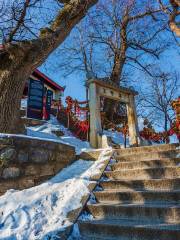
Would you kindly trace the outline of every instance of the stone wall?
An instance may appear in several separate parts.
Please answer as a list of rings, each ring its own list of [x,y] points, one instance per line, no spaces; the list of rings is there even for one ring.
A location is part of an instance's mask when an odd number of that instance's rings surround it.
[[[28,137],[14,136],[10,136],[4,135],[0,137],[0,195],[4,193],[7,189],[22,189],[34,186],[44,181],[58,173],[61,169],[65,167],[74,161],[76,157],[74,147],[61,143],[54,142],[50,141],[46,141]]]

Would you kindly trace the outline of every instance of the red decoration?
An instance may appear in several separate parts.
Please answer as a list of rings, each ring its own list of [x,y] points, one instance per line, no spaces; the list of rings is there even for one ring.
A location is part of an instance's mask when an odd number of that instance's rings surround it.
[[[66,101],[67,107],[63,109],[62,105],[60,109],[60,114],[64,114],[65,113],[67,119],[66,124],[67,126],[74,134],[76,136],[83,140],[87,140],[88,138],[89,126],[89,122],[87,118],[89,110],[88,103],[87,101],[81,101],[73,100],[70,96],[66,97]],[[175,134],[179,140],[180,142],[180,98],[178,98],[178,99],[172,102],[172,106],[176,113],[176,119],[173,123],[170,129],[166,132],[156,132],[150,127],[146,127],[141,131],[140,132],[140,136],[145,139],[153,142],[160,143],[169,143],[169,137]],[[124,136],[125,140],[129,133],[128,132],[128,125],[126,124],[122,127],[117,127],[113,124],[112,128],[117,131],[122,133]],[[83,104],[87,104],[86,105],[85,107],[79,106]],[[86,120],[82,120],[82,118],[84,119]]]
[[[76,100],[74,100],[69,96],[67,96],[65,101],[67,105],[67,107],[63,109],[63,108],[60,109],[59,114],[59,118],[61,118],[64,114],[65,121],[65,125],[73,132],[75,136],[83,140],[88,140],[89,124],[89,122],[87,118],[89,110],[87,101],[82,101],[80,102]],[[87,104],[86,105],[85,107],[79,106],[83,104]]]

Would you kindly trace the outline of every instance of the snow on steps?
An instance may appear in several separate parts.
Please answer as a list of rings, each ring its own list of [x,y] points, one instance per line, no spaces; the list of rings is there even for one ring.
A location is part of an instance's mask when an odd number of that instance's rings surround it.
[[[89,162],[95,161],[92,166],[91,175],[89,179],[90,182],[89,183],[88,187],[89,191],[88,194],[83,196],[81,202],[82,203],[81,207],[76,209],[73,211],[69,212],[68,217],[69,219],[72,223],[71,228],[68,227],[68,228],[64,230],[60,236],[62,240],[66,240],[70,233],[72,232],[74,224],[75,223],[82,212],[88,201],[92,192],[96,187],[98,184],[98,182],[102,176],[102,175],[110,161],[113,154],[114,153],[112,149],[110,148],[108,149],[103,149],[93,150],[95,151],[90,150],[89,153],[86,151],[84,156],[93,156],[91,160],[85,159],[85,160]],[[84,153],[82,151],[82,157]],[[97,157],[96,153],[97,153],[99,157]],[[94,156],[96,156],[96,160],[95,160]]]

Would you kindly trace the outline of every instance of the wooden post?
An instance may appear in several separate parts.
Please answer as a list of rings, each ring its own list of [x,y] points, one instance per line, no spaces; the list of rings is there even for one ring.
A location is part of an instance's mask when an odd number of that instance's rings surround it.
[[[68,111],[68,120],[67,127],[69,130],[70,124],[70,113]]]
[[[88,88],[87,84],[85,85],[86,89],[86,100],[87,102],[86,107],[89,108],[89,95]],[[87,110],[86,112],[86,119],[89,123],[90,121],[89,113]],[[87,133],[86,140],[89,141],[89,130],[88,128]]]
[[[140,140],[138,126],[136,111],[134,96],[133,95],[129,95],[129,103],[127,105],[128,124],[129,130],[129,140],[130,146],[135,147],[139,145],[140,144]]]
[[[92,82],[89,85],[89,100],[90,118],[90,143],[92,147],[96,148],[100,147],[99,137],[98,137],[102,132],[101,120],[100,111],[100,98],[98,94],[96,83]]]

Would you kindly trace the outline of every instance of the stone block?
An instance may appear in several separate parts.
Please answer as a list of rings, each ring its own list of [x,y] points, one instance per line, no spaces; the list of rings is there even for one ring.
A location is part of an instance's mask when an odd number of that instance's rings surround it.
[[[44,165],[40,167],[40,172],[39,176],[41,176],[54,175],[55,171],[54,170],[54,165],[52,164],[44,164]]]
[[[63,169],[65,167],[67,167],[67,163],[63,162],[56,162],[54,165],[54,172],[55,174],[59,173],[59,171]]]
[[[35,185],[38,185],[52,178],[54,175],[47,175],[45,176],[41,176],[34,178]]]
[[[24,163],[28,162],[29,158],[28,153],[27,151],[20,150],[18,154],[18,157],[17,158],[20,163]]]
[[[7,165],[9,162],[14,160],[16,156],[16,150],[12,147],[6,147],[8,148],[4,148],[0,153],[0,158],[1,162],[5,165]]]
[[[32,187],[36,184],[35,183],[33,178],[26,178],[28,177],[19,179],[19,183],[18,186],[19,184],[19,189],[23,189]]]
[[[18,181],[7,180],[5,181],[0,181],[0,195],[5,193],[7,190],[12,189],[18,189],[19,188]]]
[[[31,152],[31,153],[29,157],[29,160],[35,163],[44,163],[48,162],[48,161],[50,157],[50,152],[48,150],[42,149],[37,149],[39,148],[33,149],[32,147]]]
[[[56,153],[55,158],[53,160],[57,162],[64,163],[68,164],[75,160],[75,156],[71,154],[67,153],[66,154],[64,153],[65,154],[60,153]]]
[[[19,177],[21,173],[19,168],[15,167],[7,167],[9,168],[5,168],[3,171],[2,176],[4,179],[8,179],[15,178]]]
[[[25,168],[24,173],[25,176],[38,176],[40,173],[40,167],[38,163],[38,165],[36,164],[33,165],[32,163],[31,165],[27,165]]]
[[[55,166],[54,164],[50,164],[46,163],[47,164],[36,164],[32,165],[34,164],[29,165],[26,167],[25,168],[25,176],[33,176],[38,177],[50,175],[54,175],[55,173],[55,169],[54,171]]]
[[[66,152],[67,150],[70,154],[70,152],[73,153],[75,152],[75,148],[72,146],[64,144],[58,144],[57,146],[59,151]]]

